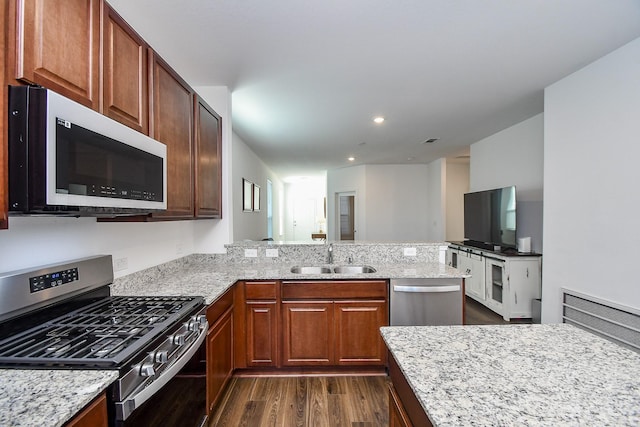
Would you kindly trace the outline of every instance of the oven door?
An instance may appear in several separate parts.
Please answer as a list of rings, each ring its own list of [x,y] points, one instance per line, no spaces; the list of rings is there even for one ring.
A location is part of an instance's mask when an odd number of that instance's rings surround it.
[[[179,329],[167,335],[164,342],[147,353],[147,357],[134,365],[130,371],[119,379],[112,392],[114,413],[111,418],[116,420],[112,423],[116,427],[181,425],[187,427],[198,427],[206,423],[206,372],[205,368],[206,348],[205,339],[209,328],[203,311],[181,325]],[[133,377],[139,381],[141,377],[147,379],[143,382],[137,382],[134,390],[130,392],[128,387]],[[124,392],[128,393],[124,398],[117,397]]]

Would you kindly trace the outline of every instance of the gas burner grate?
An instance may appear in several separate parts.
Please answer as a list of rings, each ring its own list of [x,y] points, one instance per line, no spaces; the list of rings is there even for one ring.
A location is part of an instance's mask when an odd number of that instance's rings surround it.
[[[159,336],[170,326],[180,321],[197,306],[203,303],[202,298],[186,297],[128,297],[118,296],[105,298],[0,341],[0,364],[7,366],[17,365],[70,366],[81,365],[87,367],[116,367]]]

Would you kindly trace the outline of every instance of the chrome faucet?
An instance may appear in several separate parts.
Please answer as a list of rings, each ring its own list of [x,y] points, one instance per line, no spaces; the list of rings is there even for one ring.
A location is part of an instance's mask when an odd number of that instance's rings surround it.
[[[333,264],[333,248],[332,243],[330,243],[328,249],[328,262],[329,264]]]

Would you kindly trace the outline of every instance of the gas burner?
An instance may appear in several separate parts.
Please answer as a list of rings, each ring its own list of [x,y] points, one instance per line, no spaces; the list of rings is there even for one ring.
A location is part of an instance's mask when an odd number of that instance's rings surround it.
[[[102,340],[94,344],[90,347],[90,351],[97,357],[104,357],[110,354],[114,354],[118,352],[124,348],[124,340],[121,338],[114,338],[116,337]]]
[[[64,339],[59,339],[47,345],[44,351],[46,355],[60,356],[66,353],[71,347],[71,343],[69,339],[63,338]]]

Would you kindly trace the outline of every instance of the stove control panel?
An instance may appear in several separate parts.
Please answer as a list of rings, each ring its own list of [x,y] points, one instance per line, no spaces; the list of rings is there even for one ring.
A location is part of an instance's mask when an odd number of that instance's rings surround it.
[[[33,293],[67,284],[78,280],[78,268],[72,268],[63,270],[38,276],[29,277],[30,288],[30,292]]]

